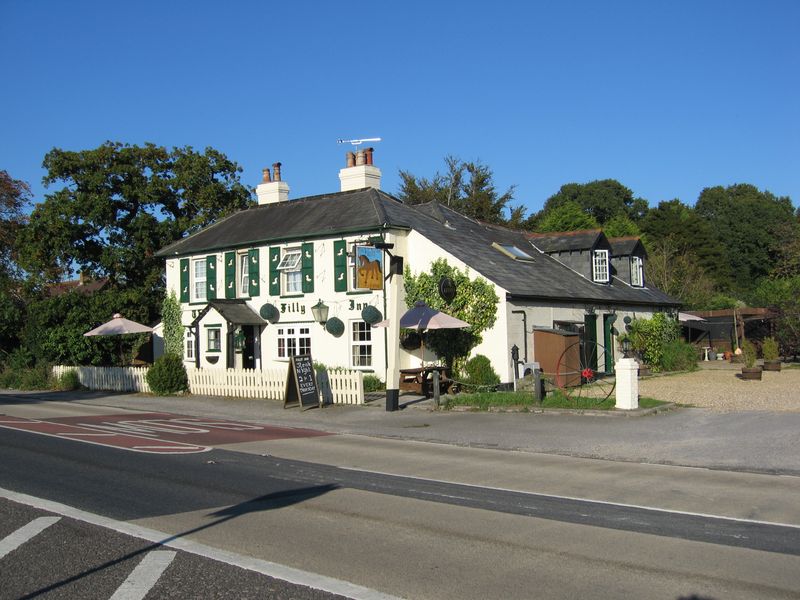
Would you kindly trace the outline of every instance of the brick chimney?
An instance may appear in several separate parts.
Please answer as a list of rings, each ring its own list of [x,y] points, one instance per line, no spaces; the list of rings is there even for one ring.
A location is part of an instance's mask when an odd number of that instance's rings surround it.
[[[348,191],[371,187],[376,189],[380,189],[381,173],[380,169],[373,165],[373,155],[374,149],[370,147],[355,153],[351,152],[346,152],[346,167],[340,170],[339,176],[341,184],[341,191]]]
[[[281,180],[281,163],[277,162],[272,165],[273,171],[272,178],[270,175],[270,170],[267,166],[262,170],[263,175],[262,182],[257,186],[256,191],[258,204],[262,205],[286,201],[288,200],[290,188],[287,183]]]

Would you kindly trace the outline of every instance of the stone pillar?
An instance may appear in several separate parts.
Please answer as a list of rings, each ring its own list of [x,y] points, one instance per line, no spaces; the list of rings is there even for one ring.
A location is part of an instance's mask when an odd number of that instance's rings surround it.
[[[638,372],[639,364],[634,358],[620,358],[615,365],[616,375],[616,409],[631,410],[638,408]]]

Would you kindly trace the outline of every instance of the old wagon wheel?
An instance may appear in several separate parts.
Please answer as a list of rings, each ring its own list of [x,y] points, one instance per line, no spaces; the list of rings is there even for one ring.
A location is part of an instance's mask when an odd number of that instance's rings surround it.
[[[573,401],[576,406],[600,404],[613,394],[616,382],[613,373],[607,373],[599,369],[606,363],[606,350],[602,345],[588,341],[581,344],[577,343],[565,349],[559,358],[556,369],[555,380],[556,385],[566,397]]]

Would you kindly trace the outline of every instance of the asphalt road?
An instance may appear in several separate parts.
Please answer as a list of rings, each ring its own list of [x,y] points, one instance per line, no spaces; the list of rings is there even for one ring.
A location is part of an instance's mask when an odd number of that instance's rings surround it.
[[[660,597],[791,598],[800,595],[800,522],[797,478],[612,464],[556,457],[542,463],[537,456],[450,447],[445,456],[434,456],[411,442],[330,436],[243,442],[209,452],[181,455],[145,454],[0,428],[0,486],[124,522],[155,528],[165,534],[348,581],[404,598]],[[131,540],[118,542],[121,550],[78,559],[73,551],[52,578],[26,583],[25,590],[44,589],[59,582],[59,592],[87,581],[78,575],[101,567],[111,582],[76,597],[104,597],[142,544]],[[56,550],[28,555],[52,558],[69,541],[87,536],[77,531],[56,535],[67,523],[52,526]],[[0,567],[28,581],[37,568],[24,569],[28,562],[6,563],[0,559]],[[169,593],[176,597],[217,597],[211,588],[197,596],[179,583]],[[225,579],[230,590],[243,575],[237,572]],[[725,503],[732,490],[741,492],[739,503]],[[86,410],[48,405],[45,412]],[[615,483],[620,496],[600,490]],[[654,486],[663,498],[657,501],[647,491]],[[194,559],[185,558],[188,573]]]

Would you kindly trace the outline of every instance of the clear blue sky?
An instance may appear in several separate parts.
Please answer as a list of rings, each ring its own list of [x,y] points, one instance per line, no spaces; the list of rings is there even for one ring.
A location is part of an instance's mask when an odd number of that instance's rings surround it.
[[[280,161],[293,198],[337,190],[345,149],[335,143],[338,138],[381,136],[374,159],[383,172],[383,190],[397,192],[400,168],[424,177],[444,169],[443,156],[450,154],[490,165],[500,192],[517,183],[516,202],[535,212],[562,184],[614,177],[652,204],[676,197],[692,205],[704,187],[745,182],[800,201],[800,1],[712,1],[460,2],[143,1],[139,2],[0,0],[0,51],[4,83],[0,99],[0,168],[30,183],[38,201],[43,197],[41,160],[52,147],[76,150],[94,148],[107,140],[220,149],[244,168],[243,183],[256,186],[262,167]]]

